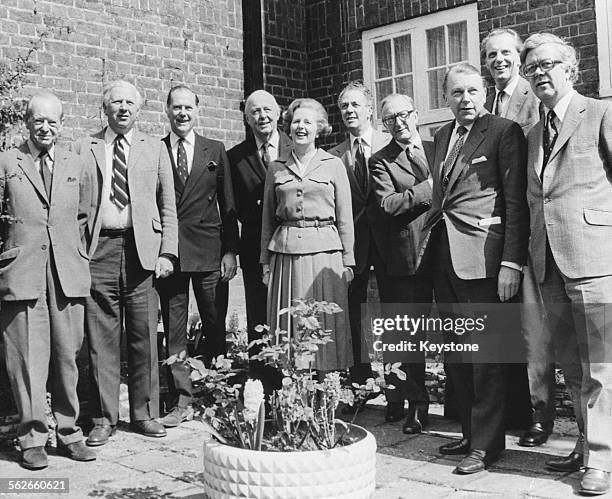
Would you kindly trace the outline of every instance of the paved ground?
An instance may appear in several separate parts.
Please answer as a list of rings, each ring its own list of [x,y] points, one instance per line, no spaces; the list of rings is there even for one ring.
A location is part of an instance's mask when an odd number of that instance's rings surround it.
[[[517,435],[507,436],[507,449],[502,460],[485,472],[476,475],[462,476],[451,473],[460,458],[442,457],[437,453],[437,447],[457,435],[458,425],[435,415],[441,413],[441,406],[433,407],[434,416],[429,431],[419,436],[406,436],[401,433],[401,424],[382,424],[383,411],[381,406],[368,406],[357,421],[375,435],[378,444],[377,467],[377,487],[372,499],[525,497],[542,498],[565,498],[577,495],[580,473],[567,474],[548,472],[543,467],[544,460],[551,455],[562,455],[570,452],[573,446],[575,432],[573,423],[566,421],[559,422],[551,439],[544,447],[530,450],[516,446]],[[130,432],[123,423],[111,443],[99,448],[97,461],[90,463],[77,463],[56,455],[50,450],[50,465],[46,470],[35,472],[24,471],[18,464],[18,453],[5,445],[0,448],[0,478],[69,478],[70,493],[56,496],[75,498],[97,497],[110,499],[131,498],[177,498],[181,497],[205,499],[202,489],[202,431],[199,423],[193,421],[169,432],[165,439],[151,439]],[[28,494],[8,497],[57,497],[51,494],[37,495]]]

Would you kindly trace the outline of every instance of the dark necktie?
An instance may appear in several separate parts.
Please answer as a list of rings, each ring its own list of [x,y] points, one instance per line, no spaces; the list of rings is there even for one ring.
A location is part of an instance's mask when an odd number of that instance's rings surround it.
[[[405,150],[406,155],[409,161],[419,170],[422,177],[427,178],[429,174],[429,169],[428,169],[426,160],[420,150],[416,145],[410,144]]]
[[[269,165],[272,160],[269,148],[270,148],[270,144],[269,142],[265,142],[261,147],[261,157],[263,162],[266,167]]]
[[[546,120],[543,132],[543,145],[544,153],[542,169],[541,174],[543,174],[544,169],[548,162],[551,153],[553,149],[558,136],[558,131],[555,122],[555,116],[554,110],[550,110],[546,116]]]
[[[48,198],[50,198],[51,193],[52,179],[52,172],[49,165],[51,159],[47,151],[44,151],[39,154],[39,158],[40,172],[43,182],[44,187]]]
[[[503,110],[503,103],[505,92],[503,91],[499,91],[496,98],[495,109],[495,115],[500,116],[502,116]]]
[[[119,209],[124,209],[129,202],[129,193],[127,179],[127,163],[126,156],[123,144],[124,136],[122,135],[117,135],[114,145],[113,158],[113,166],[111,188],[111,199]]]
[[[465,134],[468,130],[463,126],[459,126],[456,132],[458,136],[459,136],[452,149],[445,161],[443,165],[442,174],[442,184],[443,190],[446,190],[449,182],[449,178],[452,171],[453,167],[462,148],[463,147]]]
[[[180,138],[178,142],[177,155],[177,173],[183,184],[186,183],[189,175],[187,157],[186,151],[184,145],[184,139]]]
[[[355,148],[354,161],[354,171],[356,179],[358,184],[361,188],[364,193],[367,192],[368,182],[368,174],[364,151],[362,141],[360,138],[357,138],[355,142],[356,146]]]

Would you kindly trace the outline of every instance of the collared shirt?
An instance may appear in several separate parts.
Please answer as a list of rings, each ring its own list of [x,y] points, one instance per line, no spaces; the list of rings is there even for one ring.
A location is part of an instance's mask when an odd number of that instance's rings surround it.
[[[131,202],[122,210],[110,199],[113,170],[113,159],[115,140],[117,135],[111,128],[107,126],[104,136],[105,148],[105,174],[100,208],[101,226],[104,229],[120,229],[132,227]],[[124,135],[123,147],[128,163],[128,179],[129,177],[129,160],[132,141],[134,132],[132,128],[128,133]]]
[[[416,134],[415,135],[411,137],[409,142],[407,143],[403,143],[399,142],[394,139],[393,139],[397,145],[405,151],[406,149],[410,148],[411,152],[416,148],[416,149],[420,149],[424,153],[421,140],[420,135]]]
[[[184,139],[183,143],[185,150],[187,158],[187,167],[189,174],[191,172],[193,161],[195,146],[195,133],[192,129]],[[177,153],[178,155],[178,143],[181,138],[172,131],[170,134],[171,148],[173,158],[175,164],[178,164]]]
[[[501,116],[505,116],[507,108],[507,104],[509,100],[516,88],[518,84],[520,76],[516,75],[512,80],[510,80],[504,88],[500,90],[496,87],[495,90],[496,94],[495,95],[494,103],[498,103],[498,95],[503,92],[506,95],[503,99],[503,108],[499,114]],[[493,113],[497,112],[495,108],[492,109]]]
[[[30,138],[28,138],[27,142],[30,153],[34,159],[35,165],[39,172],[41,171],[40,159],[40,155],[42,151],[36,147],[36,146]],[[50,160],[47,165],[52,173],[53,171],[55,152],[54,143],[47,152]]]
[[[307,170],[311,160],[316,155],[317,149],[315,149],[307,153],[302,159],[302,161],[300,161],[294,151],[291,153],[294,160],[300,176],[303,177]]]
[[[268,149],[268,153],[271,161],[277,161],[279,154],[279,148],[280,136],[277,129],[275,129],[272,134],[270,138],[267,142],[269,144]],[[266,142],[262,141],[256,134],[255,139],[258,152],[263,161],[263,152],[262,147]]]
[[[459,124],[457,120],[455,120],[455,125],[452,132],[447,150],[445,157],[445,161],[449,154],[452,150],[455,144],[459,138],[459,136],[457,132],[458,128],[462,125]],[[470,132],[473,126],[474,122],[470,123],[472,124],[467,125],[463,125],[466,130],[467,130],[463,136],[464,143],[466,142]]]
[[[576,92],[573,88],[570,92],[569,92],[559,100],[553,109],[557,120],[557,125],[562,124],[570,102]],[[544,117],[548,114],[549,110],[550,109],[544,106]],[[559,125],[556,129],[560,130]]]
[[[372,129],[371,125],[361,136],[357,137],[353,135],[350,135],[350,146],[352,164],[354,169],[354,157],[357,145],[356,144],[357,140],[361,138],[362,147],[364,154],[365,159],[367,163],[372,154],[373,127]]]

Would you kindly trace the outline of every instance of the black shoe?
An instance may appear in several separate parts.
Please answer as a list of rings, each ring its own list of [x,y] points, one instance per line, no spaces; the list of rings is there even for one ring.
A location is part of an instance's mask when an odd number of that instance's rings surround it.
[[[96,424],[89,433],[85,443],[89,446],[100,446],[106,444],[110,438],[114,434],[116,430],[113,426],[106,424]]]
[[[587,468],[581,480],[579,492],[584,495],[600,495],[610,491],[610,472],[605,471],[593,468]]]
[[[28,448],[22,451],[21,462],[21,466],[27,469],[32,470],[39,470],[48,467],[48,461],[47,454],[43,446],[37,446],[35,447]]]
[[[182,422],[189,421],[193,419],[194,412],[192,406],[190,405],[182,407],[177,405],[163,418],[160,420],[164,427],[169,428],[173,428],[179,426]]]
[[[529,447],[533,447],[541,445],[545,443],[552,432],[554,422],[550,421],[546,422],[534,422],[525,432],[520,438],[518,444],[520,446]]]
[[[453,441],[447,444],[443,445],[439,447],[439,453],[443,455],[455,455],[468,454],[470,450],[470,443],[468,439],[462,438],[463,439]]]
[[[130,426],[132,430],[143,435],[156,438],[165,437],[167,433],[163,425],[157,421],[152,419],[147,420],[140,420],[131,422]]]
[[[397,422],[402,420],[405,415],[403,402],[388,402],[385,414],[385,422]]]
[[[416,405],[416,403],[410,405],[407,417],[403,425],[402,430],[404,434],[417,434],[422,432],[424,428],[428,423],[428,404],[421,403]]]
[[[498,454],[493,455],[481,450],[473,449],[457,466],[455,470],[458,474],[471,474],[483,471],[492,463],[498,459]]]
[[[83,461],[81,462],[94,461],[96,458],[96,453],[86,447],[82,441],[78,441],[69,444],[63,445],[58,442],[57,452],[58,454],[69,458],[76,461]]]
[[[549,459],[545,463],[546,466],[556,471],[567,472],[573,472],[578,471],[583,468],[583,453],[573,452],[565,457]]]

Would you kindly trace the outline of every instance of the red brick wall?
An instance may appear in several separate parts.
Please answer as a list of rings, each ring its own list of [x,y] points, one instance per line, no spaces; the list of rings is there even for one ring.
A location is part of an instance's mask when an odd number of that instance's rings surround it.
[[[10,58],[27,53],[28,49],[42,37],[33,59],[36,70],[26,94],[31,94],[35,87],[54,90],[63,101],[66,118],[63,136],[73,139],[99,129],[103,123],[100,111],[101,95],[104,82],[118,78],[129,80],[139,88],[145,98],[145,103],[141,111],[139,128],[156,135],[164,134],[168,126],[164,111],[167,92],[174,83],[185,82],[201,96],[199,130],[208,136],[224,141],[228,147],[242,140],[244,131],[239,105],[243,96],[242,35],[242,13],[240,0],[183,0],[179,2],[163,0],[89,0],[85,2],[70,0],[2,0],[0,7],[0,58]]]

